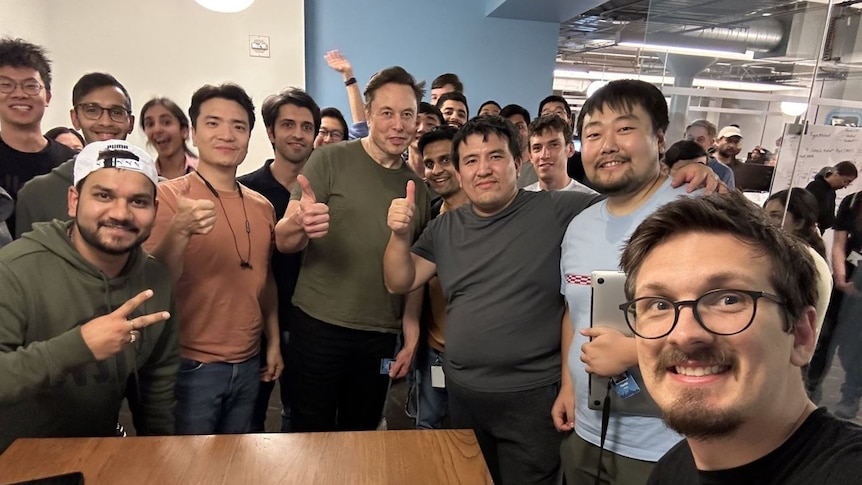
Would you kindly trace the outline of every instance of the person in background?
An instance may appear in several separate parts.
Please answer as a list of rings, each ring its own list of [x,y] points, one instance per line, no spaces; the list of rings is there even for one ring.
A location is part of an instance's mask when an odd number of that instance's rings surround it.
[[[314,140],[314,148],[344,141],[348,135],[348,125],[343,115],[337,108],[331,107],[321,109],[321,124],[317,134]]]
[[[464,88],[463,84],[457,75],[453,73],[444,73],[435,78],[432,82],[430,100],[430,104],[437,105],[438,98],[444,94],[451,92],[464,93]]]
[[[490,100],[485,102],[480,105],[478,112],[478,116],[493,115],[499,115],[502,109],[500,105],[494,100]]]
[[[804,188],[816,198],[818,205],[817,223],[821,234],[834,225],[835,221],[836,197],[836,191],[847,187],[857,178],[858,172],[854,163],[850,161],[843,161],[832,167],[827,167],[815,176],[814,180]]]
[[[342,75],[343,80],[347,93],[351,116],[354,124],[348,129],[344,130],[342,138],[338,140],[333,139],[330,143],[367,136],[368,132],[368,125],[366,119],[366,115],[360,88],[354,75],[353,67],[347,58],[338,50],[327,51],[324,57],[329,67]],[[339,115],[342,113],[338,111]]]
[[[670,146],[665,152],[663,161],[668,168],[672,168],[678,164],[682,166],[687,163],[696,163],[707,164],[708,156],[707,152],[699,145],[696,142],[688,140],[681,140]]]
[[[82,149],[85,143],[83,138],[80,133],[71,128],[59,126],[51,129],[44,134],[46,138],[56,141],[74,150],[79,151]]]
[[[189,148],[188,143],[190,132],[190,123],[182,109],[170,99],[162,97],[157,97],[146,102],[141,110],[140,119],[141,127],[147,137],[148,143],[156,149],[158,154],[155,161],[158,172],[161,177],[172,179],[185,175],[196,169],[198,162],[197,155]]]
[[[10,195],[0,186],[0,248],[12,241],[12,236],[5,222],[13,212],[14,204]]]
[[[764,204],[764,208],[769,218],[789,233],[795,235],[811,246],[821,257],[826,258],[826,252],[825,245],[816,225],[816,221],[818,209],[817,202],[813,195],[804,189],[800,188],[794,188],[790,190],[782,190],[771,195]]]

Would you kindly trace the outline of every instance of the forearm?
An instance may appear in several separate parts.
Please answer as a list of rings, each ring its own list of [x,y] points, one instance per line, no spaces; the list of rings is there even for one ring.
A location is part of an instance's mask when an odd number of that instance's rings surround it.
[[[353,123],[357,123],[366,121],[365,110],[363,101],[358,82],[355,82],[346,87],[350,109],[352,117]],[[354,78],[353,70],[343,72],[343,79],[345,82],[349,79]]]
[[[276,225],[275,232],[276,248],[283,253],[295,253],[303,250],[308,244],[308,238],[298,220],[298,215],[299,209],[298,205],[294,208],[289,207],[284,216]]]
[[[561,328],[561,389],[573,389],[574,385],[573,380],[568,365],[568,356],[574,335],[574,333],[570,319],[568,308],[567,307],[562,321]]]
[[[184,253],[190,241],[191,236],[173,228],[172,227],[156,245],[151,252],[152,256],[169,268],[175,281],[179,280],[183,273],[184,269]]]
[[[831,258],[833,273],[835,281],[842,283],[846,281],[846,270],[845,263],[847,255],[845,245],[846,247],[847,231],[835,231],[832,247]]]
[[[410,246],[409,235],[400,236],[392,232],[386,248],[383,261],[384,279],[385,286],[390,293],[397,294],[404,294],[409,292],[413,288],[416,274],[416,269],[410,253]]]
[[[404,348],[415,350],[418,344],[420,332],[420,318],[424,295],[424,287],[412,291],[406,295],[404,303],[404,313],[402,319],[402,330],[403,334]]]
[[[270,269],[267,276],[267,282],[261,298],[261,308],[264,322],[264,326],[263,330],[266,337],[268,345],[278,347],[279,341],[278,300],[276,284],[272,273]]]

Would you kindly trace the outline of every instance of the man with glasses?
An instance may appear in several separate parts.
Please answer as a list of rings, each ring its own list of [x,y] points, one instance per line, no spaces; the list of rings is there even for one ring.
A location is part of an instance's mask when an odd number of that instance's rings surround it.
[[[42,47],[20,39],[0,38],[0,185],[15,201],[22,186],[34,177],[48,172],[59,164],[73,156],[75,152],[66,146],[46,138],[42,134],[41,122],[46,108],[51,99],[51,65]],[[6,221],[10,234],[16,234],[16,215],[14,212]]]
[[[321,124],[314,142],[314,148],[347,140],[348,126],[342,114],[337,108],[332,107],[328,107],[321,110]]]
[[[131,101],[128,91],[115,77],[106,73],[95,72],[86,74],[77,81],[72,90],[73,108],[69,111],[73,126],[82,132],[86,143],[115,139],[124,140],[132,132],[134,125]],[[74,156],[46,174],[36,177],[20,189],[17,206],[18,220],[16,231],[17,237],[30,230],[33,223],[48,221],[55,219],[68,220],[69,216],[66,209],[66,193],[72,184],[74,160]]]
[[[603,433],[603,412],[588,406],[590,374],[601,379],[622,374],[638,364],[634,340],[612,328],[591,327],[592,316],[590,276],[593,271],[618,269],[621,246],[640,221],[660,206],[685,194],[685,188],[672,188],[670,179],[662,170],[660,156],[665,147],[665,132],[669,123],[667,104],[662,93],[654,86],[642,81],[624,80],[612,82],[600,89],[587,100],[578,119],[578,128],[581,135],[583,167],[593,187],[608,198],[580,213],[569,225],[562,243],[562,288],[571,316],[572,325],[564,329],[562,340],[563,355],[568,355],[568,365],[564,365],[561,390],[553,409],[553,418],[559,431],[575,431],[565,438],[562,447],[563,466],[569,485],[594,484],[597,475],[607,484],[644,484],[656,461],[682,437],[667,428],[658,417],[620,413],[612,407]]]
[[[622,255],[622,268],[628,275],[625,292],[632,300],[622,305],[629,325],[635,334],[636,350],[646,387],[662,411],[666,424],[687,438],[669,451],[654,468],[649,484],[743,483],[776,484],[856,484],[862,467],[862,427],[839,420],[808,400],[800,368],[812,358],[816,337],[817,272],[807,247],[768,221],[764,213],[736,192],[715,196],[680,199],[659,209],[636,229]]]

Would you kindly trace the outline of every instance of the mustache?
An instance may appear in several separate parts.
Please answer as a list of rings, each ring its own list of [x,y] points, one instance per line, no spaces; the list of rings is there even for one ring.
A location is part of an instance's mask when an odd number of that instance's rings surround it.
[[[112,227],[121,228],[129,231],[135,233],[139,233],[140,229],[128,221],[124,221],[110,218],[106,221],[100,221],[98,224],[99,227]]]
[[[732,353],[720,350],[713,347],[700,347],[688,353],[678,349],[666,350],[659,355],[655,364],[654,372],[664,372],[669,368],[690,361],[694,361],[708,366],[713,365],[732,366],[735,362],[735,357]]]

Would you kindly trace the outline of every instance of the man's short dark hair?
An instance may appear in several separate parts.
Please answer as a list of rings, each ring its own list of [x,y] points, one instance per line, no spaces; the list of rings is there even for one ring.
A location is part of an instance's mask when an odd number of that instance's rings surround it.
[[[843,161],[834,166],[834,170],[838,175],[843,176],[850,176],[854,178],[858,176],[858,171],[855,165],[850,161]]]
[[[320,113],[321,114],[320,119],[328,117],[337,119],[341,125],[343,130],[343,136],[345,140],[347,139],[349,134],[349,130],[348,125],[341,111],[334,107],[327,107],[322,109]],[[319,130],[319,123],[318,125],[318,132]]]
[[[525,122],[529,124],[531,120],[529,112],[523,107],[519,105],[515,104],[510,104],[501,109],[499,116],[507,119],[515,115],[521,115]]]
[[[471,135],[482,135],[483,141],[487,141],[489,135],[493,134],[498,136],[507,140],[509,151],[515,160],[519,160],[522,152],[519,133],[512,122],[501,116],[483,116],[472,118],[462,127],[457,132],[453,139],[452,156],[452,162],[456,169],[459,170],[460,162],[459,145],[464,142]]]
[[[285,105],[291,105],[309,110],[312,116],[315,130],[315,135],[319,130],[321,123],[321,110],[313,98],[301,89],[293,87],[284,90],[265,99],[262,105],[261,112],[264,124],[267,129],[272,129],[277,120],[280,108]],[[345,137],[347,133],[345,129]]]
[[[679,161],[682,160],[690,160],[702,157],[708,157],[707,153],[700,145],[693,141],[689,140],[681,140],[670,146],[666,151],[664,157],[664,161],[667,166],[671,167]]]
[[[377,90],[383,86],[390,83],[404,85],[410,87],[416,96],[417,106],[424,95],[424,82],[417,82],[415,78],[403,68],[399,66],[394,66],[381,70],[373,75],[366,86],[364,94],[365,105],[366,109],[370,108],[372,101]]]
[[[484,102],[480,105],[480,106],[477,112],[477,113],[481,112],[484,107],[488,105],[492,105],[496,106],[498,110],[502,110],[502,108],[499,103],[493,100],[489,100]]]
[[[538,110],[538,115],[541,116],[542,111],[545,105],[552,102],[561,103],[566,111],[567,115],[570,120],[572,119],[572,115],[571,108],[568,102],[564,97],[557,95],[549,95],[540,102]]]
[[[577,120],[577,132],[582,135],[583,123],[585,116],[598,112],[602,112],[606,107],[619,112],[632,112],[635,106],[641,106],[650,117],[654,133],[665,132],[669,124],[668,106],[663,93],[653,85],[644,81],[628,79],[612,81],[598,90],[584,103]]]
[[[464,88],[463,84],[457,75],[453,73],[445,73],[436,77],[433,81],[431,85],[432,89],[436,89],[445,87],[447,85],[452,85],[457,92],[463,92]]]
[[[59,126],[54,128],[53,128],[44,133],[45,138],[56,141],[58,137],[64,134],[71,134],[77,138],[81,143],[83,145],[85,145],[85,141],[82,135],[72,128],[68,128],[63,126]]]
[[[419,103],[419,114],[428,114],[432,115],[436,117],[440,125],[444,125],[445,123],[442,113],[437,107],[427,102],[423,101]]]
[[[251,98],[242,87],[233,83],[224,83],[218,86],[207,84],[200,88],[192,95],[191,102],[189,109],[189,116],[193,127],[196,128],[197,119],[200,114],[200,108],[203,103],[212,99],[219,98],[236,102],[242,106],[247,113],[250,132],[253,128],[255,123],[255,108]]]
[[[551,131],[557,133],[562,133],[564,138],[564,143],[572,143],[572,130],[570,125],[565,120],[554,114],[551,115],[541,116],[532,121],[529,125],[529,137],[538,136],[548,131]]]
[[[689,233],[727,234],[744,242],[756,252],[768,258],[771,264],[769,280],[775,291],[784,301],[784,309],[787,320],[786,331],[792,331],[792,326],[802,315],[805,307],[815,306],[818,296],[817,283],[819,276],[806,244],[798,238],[786,233],[770,221],[763,210],[748,200],[738,190],[701,197],[682,197],[661,207],[643,221],[634,232],[626,245],[621,257],[621,267],[628,276],[626,283],[626,296],[633,299],[638,274],[644,261],[651,251],[670,238]]]
[[[421,156],[424,152],[424,148],[428,145],[443,140],[452,141],[459,130],[449,125],[442,125],[423,134],[418,141],[418,150]]]
[[[52,79],[51,72],[51,63],[43,47],[26,41],[20,38],[13,39],[8,37],[0,40],[0,67],[27,68],[32,69],[40,73],[46,91],[50,92]]]
[[[452,100],[464,104],[469,119],[469,107],[467,101],[467,99],[463,93],[455,91],[442,94],[436,101],[436,106],[438,109],[442,109],[443,104],[445,101]]]
[[[77,106],[84,97],[98,89],[106,87],[113,87],[119,89],[124,95],[126,102],[125,106],[128,110],[132,111],[132,105],[129,93],[125,87],[111,74],[98,72],[92,72],[84,75],[77,81],[72,90],[72,102],[73,106]]]

